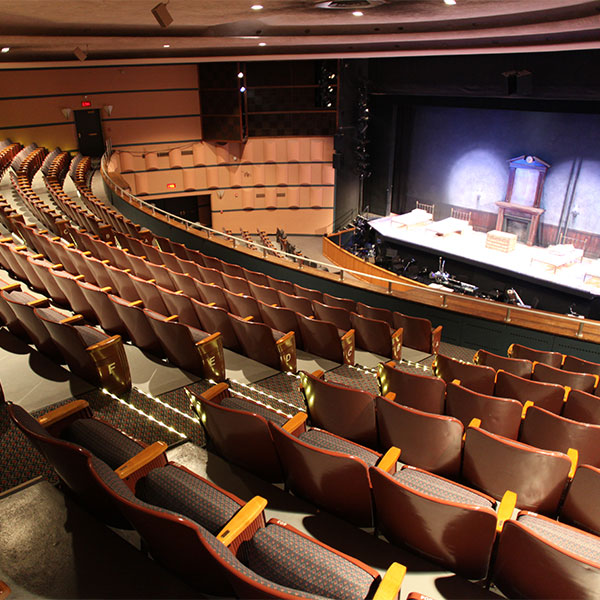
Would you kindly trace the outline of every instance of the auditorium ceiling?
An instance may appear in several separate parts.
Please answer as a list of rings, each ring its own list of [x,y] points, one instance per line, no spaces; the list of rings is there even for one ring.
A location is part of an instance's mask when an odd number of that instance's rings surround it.
[[[173,22],[163,28],[152,12],[158,0],[30,0],[19,2],[3,0],[0,4],[0,47],[11,49],[0,53],[0,68],[21,67],[26,63],[93,64],[124,62],[243,59],[306,57],[358,57],[519,52],[599,48],[600,44],[600,0],[456,0],[453,6],[442,0],[338,0],[334,2],[307,0],[169,0],[165,9]],[[264,8],[257,10],[250,7],[260,2]]]

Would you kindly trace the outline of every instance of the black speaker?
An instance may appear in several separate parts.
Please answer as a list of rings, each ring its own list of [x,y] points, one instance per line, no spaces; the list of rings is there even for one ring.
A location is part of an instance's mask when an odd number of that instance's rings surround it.
[[[338,170],[342,168],[343,164],[343,156],[342,154],[338,152],[334,152],[332,158],[332,162],[334,169]]]
[[[334,135],[334,150],[337,152],[341,151],[344,137],[344,134],[341,132],[339,132]]]

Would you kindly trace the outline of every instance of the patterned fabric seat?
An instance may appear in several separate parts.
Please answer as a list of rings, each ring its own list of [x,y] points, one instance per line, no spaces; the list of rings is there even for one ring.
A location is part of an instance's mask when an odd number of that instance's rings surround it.
[[[540,518],[533,514],[524,513],[518,517],[518,522],[534,532],[546,541],[564,550],[572,553],[586,560],[600,564],[600,537],[589,534],[564,525],[558,522]]]
[[[406,467],[394,474],[394,478],[407,487],[433,497],[457,503],[474,505],[492,508],[495,504],[474,491],[469,490],[446,479],[426,472],[409,467]]]
[[[197,477],[185,470],[172,465],[168,465],[162,468],[152,470],[139,484],[138,494],[139,498],[151,504],[156,505],[176,513],[180,513],[200,524],[215,536],[241,507],[237,502],[204,480]]]
[[[62,434],[62,438],[85,448],[108,464],[111,468],[115,469],[119,467],[142,450],[144,446],[102,421],[92,418],[86,418],[76,420],[67,427]]]
[[[302,433],[299,437],[302,441],[322,449],[352,455],[362,460],[369,466],[374,466],[380,457],[380,455],[363,447],[319,429],[312,428],[307,431]]]
[[[367,598],[374,578],[362,568],[318,544],[298,532],[271,521],[266,527],[259,530],[247,544],[250,568],[257,573],[281,585],[331,598],[337,598],[347,600]]]
[[[280,414],[266,407],[249,401],[239,397],[229,396],[222,399],[221,406],[232,409],[241,410],[259,415],[270,421],[271,421],[281,426],[290,418],[285,415]]]
[[[298,591],[269,580],[256,573],[238,560],[230,550],[205,528],[197,522],[186,519],[183,525],[194,530],[200,543],[215,560],[214,564],[208,565],[204,564],[198,559],[197,570],[206,569],[216,572],[220,576],[222,568],[228,571],[235,587],[235,579],[240,576],[248,579],[255,584],[265,586],[265,597],[269,590],[298,597]],[[158,505],[150,504],[136,497],[108,465],[96,457],[92,457],[91,462],[94,470],[103,483],[110,488],[114,495],[124,503],[129,503],[134,506],[123,505],[125,511],[144,538],[147,530],[151,533],[153,525],[143,517],[143,513],[138,513],[137,509],[145,512],[149,510],[165,516],[165,524],[171,522],[167,517],[176,517],[181,526],[181,514],[166,509]],[[177,559],[185,549],[178,547],[162,548],[171,556],[180,564],[186,563],[190,564],[189,553],[185,560],[177,561]],[[304,592],[301,597],[311,600],[324,600],[324,597]],[[142,517],[138,522],[136,514]],[[164,539],[166,545],[169,539]]]

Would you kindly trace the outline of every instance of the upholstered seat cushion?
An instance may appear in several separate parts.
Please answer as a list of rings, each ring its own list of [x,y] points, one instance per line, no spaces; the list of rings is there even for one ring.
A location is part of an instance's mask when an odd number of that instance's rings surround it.
[[[108,424],[94,418],[75,419],[63,432],[61,437],[66,440],[79,445],[85,448],[109,465],[113,469],[117,468],[141,451],[143,446]]]
[[[312,428],[307,431],[302,433],[299,437],[302,441],[322,449],[338,452],[351,455],[361,459],[369,466],[374,466],[379,459],[380,455],[363,447],[319,429]]]
[[[580,531],[553,520],[541,518],[533,514],[524,514],[518,517],[519,524],[520,523],[548,542],[556,545],[561,549],[574,554],[584,559],[600,565],[600,537]]]
[[[441,477],[414,468],[404,468],[394,474],[394,478],[408,488],[432,497],[452,502],[494,508],[494,503],[475,492],[465,488]]]
[[[238,410],[254,413],[276,424],[281,426],[288,420],[287,416],[278,413],[268,408],[238,397],[224,397],[221,402],[221,406]]]
[[[186,471],[172,465],[152,470],[138,485],[138,497],[147,502],[184,515],[198,523],[213,534],[216,535],[241,507],[241,506],[228,496],[201,479]]]
[[[199,524],[194,522],[199,536],[212,551],[233,570],[268,588],[294,595],[294,590],[270,581],[256,573],[240,562],[224,544],[217,540],[215,536]],[[117,495],[143,509],[148,509],[168,515],[180,516],[178,514],[159,506],[150,504],[136,497],[125,484],[107,464],[93,456],[91,462],[96,473],[109,488]],[[325,600],[322,596],[313,595],[308,593],[303,593],[301,597],[310,600]]]
[[[285,586],[331,598],[347,600],[362,600],[368,596],[375,578],[364,569],[293,530],[276,523],[269,523],[266,527],[259,530],[248,543],[249,567],[259,575]]]

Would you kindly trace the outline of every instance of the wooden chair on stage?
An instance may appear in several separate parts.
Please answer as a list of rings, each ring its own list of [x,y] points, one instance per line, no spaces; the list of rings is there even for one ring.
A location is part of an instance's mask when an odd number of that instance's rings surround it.
[[[416,205],[415,208],[421,210],[423,210],[429,213],[433,216],[434,216],[435,205],[433,204],[421,203],[423,202],[416,201]]]
[[[450,216],[453,218],[465,221],[470,223],[471,217],[471,211],[467,210],[459,209],[451,206],[451,212]]]

